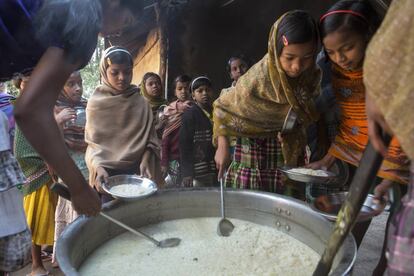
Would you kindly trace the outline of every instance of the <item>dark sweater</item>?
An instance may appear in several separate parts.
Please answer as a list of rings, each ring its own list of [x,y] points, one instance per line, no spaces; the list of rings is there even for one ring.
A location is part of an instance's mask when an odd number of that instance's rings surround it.
[[[183,115],[179,139],[181,163],[182,175],[183,177],[187,177],[191,176],[195,179],[216,173],[216,169],[214,159],[215,150],[212,144],[212,125],[210,119],[205,115],[203,110],[197,105],[194,105],[186,111]]]

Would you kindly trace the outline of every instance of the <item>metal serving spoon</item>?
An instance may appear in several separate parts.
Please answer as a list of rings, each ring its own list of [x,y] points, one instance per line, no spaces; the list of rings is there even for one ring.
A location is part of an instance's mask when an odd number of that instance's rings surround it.
[[[224,197],[224,191],[223,178],[220,179],[221,201],[221,219],[219,222],[217,229],[217,234],[220,236],[228,237],[231,233],[235,227],[229,220],[225,218],[225,214]]]
[[[175,247],[179,245],[181,241],[181,239],[177,238],[170,238],[159,241],[150,236],[142,231],[136,230],[121,222],[101,211],[99,214],[110,221],[116,224],[130,232],[141,237],[143,237],[153,243],[160,248]],[[55,183],[51,186],[51,190],[56,193],[60,196],[68,200],[70,200],[70,193],[68,189],[64,184],[59,183]]]

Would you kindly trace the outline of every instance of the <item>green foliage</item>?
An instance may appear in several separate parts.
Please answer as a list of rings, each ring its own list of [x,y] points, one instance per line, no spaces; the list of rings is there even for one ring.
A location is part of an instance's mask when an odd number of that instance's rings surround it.
[[[81,70],[81,73],[83,81],[83,96],[88,99],[95,89],[100,83],[99,63],[103,52],[104,50],[104,39],[99,38],[98,42],[97,47],[90,61],[86,67]]]

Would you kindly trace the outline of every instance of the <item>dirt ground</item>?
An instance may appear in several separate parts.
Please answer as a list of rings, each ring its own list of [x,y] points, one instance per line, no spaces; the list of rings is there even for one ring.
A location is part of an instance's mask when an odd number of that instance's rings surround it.
[[[374,218],[371,223],[366,235],[365,235],[358,253],[355,265],[353,271],[353,276],[366,275],[372,275],[372,271],[376,266],[379,259],[382,248],[384,237],[385,228],[389,213],[385,211],[384,213]]]
[[[356,276],[363,275],[371,275],[373,270],[377,264],[382,247],[384,236],[384,231],[387,219],[388,219],[388,213],[384,213],[373,219],[367,232],[362,243],[358,253],[356,262],[353,271],[352,275]],[[50,262],[46,262],[46,267],[51,274],[57,276],[65,275],[58,269],[52,268]],[[30,273],[30,264],[23,269],[18,271],[11,274],[13,276],[24,276]]]

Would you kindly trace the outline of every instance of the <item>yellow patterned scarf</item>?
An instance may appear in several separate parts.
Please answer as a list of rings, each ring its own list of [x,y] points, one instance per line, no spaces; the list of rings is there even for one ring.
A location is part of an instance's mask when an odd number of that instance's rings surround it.
[[[385,119],[399,141],[403,149],[412,161],[414,158],[414,122],[412,113],[414,109],[414,12],[412,0],[394,0],[391,5],[381,26],[374,37],[371,41],[368,47],[364,64],[364,83],[369,94],[383,114]]]
[[[215,101],[213,117],[214,123],[214,138],[221,136],[231,136],[255,138],[276,137],[283,127],[288,112],[292,108],[298,116],[300,127],[287,134],[283,134],[282,149],[286,164],[297,165],[299,156],[303,151],[306,144],[305,127],[318,118],[318,116],[312,99],[319,94],[320,69],[315,66],[309,69],[296,79],[289,79],[281,67],[276,49],[276,43],[278,26],[284,15],[276,21],[271,30],[268,45],[268,52],[263,59],[250,68],[238,81],[235,87]]]
[[[149,103],[153,112],[157,112],[161,105],[168,105],[168,101],[161,95],[158,97],[154,97],[150,95],[146,89],[144,80],[142,81],[139,87],[140,88],[140,92],[141,94]]]

